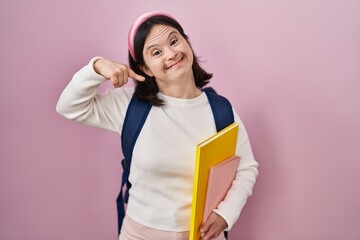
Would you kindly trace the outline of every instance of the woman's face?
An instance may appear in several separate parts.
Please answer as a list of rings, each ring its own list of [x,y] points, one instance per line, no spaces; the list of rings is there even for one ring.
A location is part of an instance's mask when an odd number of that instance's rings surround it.
[[[193,53],[191,48],[187,41],[175,28],[165,25],[154,25],[151,29],[145,41],[143,52],[144,61],[146,66],[143,66],[142,69],[147,75],[155,77],[157,81],[166,83],[188,77],[193,77],[192,67],[193,61]]]

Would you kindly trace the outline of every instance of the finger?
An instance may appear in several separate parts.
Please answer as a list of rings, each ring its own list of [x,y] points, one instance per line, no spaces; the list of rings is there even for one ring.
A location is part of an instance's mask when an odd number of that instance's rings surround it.
[[[128,73],[129,77],[135,79],[133,80],[141,81],[145,81],[145,77],[142,76],[135,73],[132,69],[128,68]]]
[[[219,226],[216,221],[213,221],[209,228],[210,229],[206,232],[205,233],[201,239],[204,240],[209,240],[215,238],[219,236],[222,230],[222,227]]]
[[[116,85],[119,83],[119,80],[116,74],[113,74],[110,78],[111,83],[115,86]]]
[[[213,224],[210,228],[201,239],[202,240],[210,240],[214,238],[218,237],[219,234],[216,228],[215,226],[214,228]]]
[[[123,71],[123,85],[125,85],[128,81],[129,75],[128,77],[128,72],[127,71]]]
[[[111,79],[111,81],[113,85],[113,86],[117,88],[122,86],[122,78],[121,80],[122,76],[117,75],[113,75]]]
[[[201,225],[200,230],[200,235],[201,237],[205,236],[206,232],[208,232],[209,228],[210,229],[212,222],[209,216],[206,221]]]

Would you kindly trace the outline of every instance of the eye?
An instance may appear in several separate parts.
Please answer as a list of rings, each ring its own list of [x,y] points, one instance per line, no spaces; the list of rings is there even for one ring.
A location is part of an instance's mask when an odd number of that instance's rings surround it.
[[[158,56],[162,53],[161,52],[160,50],[156,50],[152,51],[152,54],[150,55],[154,56]]]
[[[178,43],[178,40],[179,39],[175,38],[171,40],[170,43],[171,46],[176,45],[174,44]]]

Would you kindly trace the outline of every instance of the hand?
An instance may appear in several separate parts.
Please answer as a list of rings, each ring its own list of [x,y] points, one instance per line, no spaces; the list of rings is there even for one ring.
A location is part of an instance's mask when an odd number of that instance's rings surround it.
[[[118,88],[124,85],[128,82],[129,77],[135,79],[133,80],[141,81],[145,81],[145,77],[142,76],[137,74],[132,70],[131,70],[129,66],[105,59],[97,59],[94,64],[94,68],[95,72],[96,72],[105,78],[109,80],[110,80],[114,87]]]
[[[214,212],[212,212],[207,219],[202,225],[200,228],[201,238],[201,240],[209,240],[218,237],[223,230],[227,227],[227,223],[226,222],[221,216]]]

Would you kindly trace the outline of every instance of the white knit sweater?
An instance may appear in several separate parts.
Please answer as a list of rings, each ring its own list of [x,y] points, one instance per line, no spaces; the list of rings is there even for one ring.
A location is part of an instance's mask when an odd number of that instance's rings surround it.
[[[213,135],[216,131],[213,115],[205,93],[193,99],[180,99],[167,96],[159,93],[159,97],[165,101],[165,106],[159,107],[152,107],[150,112],[135,145],[129,179],[132,184],[126,213],[134,220],[146,226],[161,230],[174,231],[188,231],[190,224],[191,208],[193,188],[193,179],[196,144]],[[135,88],[121,88],[108,90],[104,93],[98,93],[98,87],[106,80],[94,71],[93,66],[94,59],[74,75],[71,81],[62,93],[57,105],[57,112],[69,119],[94,127],[101,128],[120,133],[128,105]],[[236,154],[241,157],[235,180],[225,199],[214,211],[226,220],[229,230],[237,220],[247,199],[252,193],[252,189],[258,173],[258,164],[254,159],[246,131],[239,117],[234,111],[235,122],[240,124]]]

